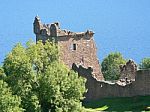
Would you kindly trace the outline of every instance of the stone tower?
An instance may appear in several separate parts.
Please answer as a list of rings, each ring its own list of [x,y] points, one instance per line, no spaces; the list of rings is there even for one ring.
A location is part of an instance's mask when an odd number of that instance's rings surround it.
[[[73,64],[79,65],[85,68],[91,67],[93,72],[92,71],[93,77],[97,80],[102,80],[104,79],[100,68],[99,62],[96,55],[96,46],[93,37],[94,33],[93,32],[88,30],[85,32],[73,32],[66,30],[64,30],[60,29],[60,27],[59,23],[43,24],[41,22],[39,17],[35,17],[34,24],[33,22],[34,28],[34,32],[36,36],[36,41],[41,40],[44,44],[47,39],[52,40],[53,40],[57,43],[60,48],[60,59],[71,69]]]

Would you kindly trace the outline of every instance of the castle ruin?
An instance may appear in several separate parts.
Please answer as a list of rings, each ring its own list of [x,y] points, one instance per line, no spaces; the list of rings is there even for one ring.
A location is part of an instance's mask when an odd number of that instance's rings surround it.
[[[34,28],[34,32],[36,36],[36,41],[42,40],[43,44],[47,40],[53,41],[57,43],[60,48],[60,58],[64,63],[66,65],[71,69],[72,69],[76,72],[81,76],[87,79],[86,84],[86,88],[89,90],[85,94],[86,99],[85,100],[89,101],[93,100],[97,100],[101,98],[110,97],[130,97],[140,95],[150,95],[150,70],[137,70],[137,66],[134,62],[133,60],[129,60],[125,65],[121,65],[120,68],[120,76],[121,76],[119,80],[115,82],[111,82],[105,81],[101,72],[100,65],[96,55],[96,46],[93,38],[94,32],[88,30],[85,32],[73,32],[66,30],[64,30],[60,29],[60,27],[59,23],[46,24],[42,24],[42,23],[39,17],[35,17],[34,24],[33,22]]]

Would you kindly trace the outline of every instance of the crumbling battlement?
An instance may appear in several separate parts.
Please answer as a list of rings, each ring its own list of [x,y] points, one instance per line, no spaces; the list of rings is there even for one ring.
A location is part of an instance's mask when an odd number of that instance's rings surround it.
[[[93,32],[88,30],[85,32],[72,32],[68,30],[62,30],[60,27],[59,23],[55,22],[56,23],[46,24],[42,24],[42,23],[39,17],[35,17],[34,24],[33,22],[34,28],[34,32],[36,35],[36,41],[41,40],[44,44],[46,40],[48,40],[53,41],[57,43],[60,49],[60,58],[64,63],[66,65],[71,69],[74,62],[77,66],[81,66],[85,68],[87,68],[91,67],[93,71],[92,72],[92,76],[98,80],[102,80],[104,79],[102,74],[101,71],[99,62],[97,58],[96,51],[97,50],[96,47],[93,37],[94,33]]]
[[[36,35],[37,42],[38,40],[42,40],[44,43],[47,39],[51,39],[50,40],[55,37],[70,37],[70,36],[74,38],[78,38],[83,37],[89,39],[94,35],[94,32],[88,30],[85,32],[72,32],[68,30],[66,30],[60,29],[60,24],[57,22],[49,24],[42,24],[42,23],[39,17],[36,16],[33,24],[34,26],[34,32]]]

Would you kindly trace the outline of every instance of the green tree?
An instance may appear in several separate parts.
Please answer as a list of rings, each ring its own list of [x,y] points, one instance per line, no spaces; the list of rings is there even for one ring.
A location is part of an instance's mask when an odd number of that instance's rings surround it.
[[[119,79],[120,75],[119,73],[120,71],[119,67],[121,64],[125,64],[126,62],[126,61],[123,57],[121,53],[117,52],[113,53],[110,53],[107,57],[106,56],[102,62],[101,67],[102,65],[102,72],[104,76],[105,80],[115,80]]]
[[[40,84],[39,88],[40,98],[44,110],[47,111],[50,109],[52,112],[54,111],[59,112],[79,112],[83,109],[81,104],[80,102],[84,97],[83,98],[83,94],[85,91],[85,80],[77,75],[75,72],[69,70],[62,64],[58,62],[53,62],[48,68],[46,72],[40,77]]]
[[[0,80],[0,112],[23,112],[23,109],[19,106],[21,105],[21,101],[20,97],[16,96],[17,95],[12,95],[12,93],[6,82],[5,82],[2,80]]]
[[[139,66],[140,66],[140,69],[150,69],[150,58],[148,57],[143,59],[142,60]]]
[[[26,52],[26,50],[21,44],[17,44],[7,56],[5,60],[4,61],[4,66],[3,64],[4,71],[7,76],[7,78],[6,80],[9,85],[12,89],[13,90],[13,94],[15,94],[21,97],[21,101],[22,107],[23,108],[27,111],[33,112],[38,111],[39,111],[40,106],[39,105],[38,99],[35,92],[31,90],[35,89],[34,88],[33,85],[35,81],[36,83],[36,76],[32,68],[32,64],[30,62],[30,58]],[[34,100],[33,98],[34,96]]]
[[[83,94],[86,90],[85,89],[85,80],[72,71],[71,71],[66,67],[59,61],[59,56],[57,44],[46,41],[45,45],[40,41],[36,44],[29,42],[28,42],[26,47],[24,47],[20,44],[17,44],[13,49],[8,55],[4,61],[4,66],[3,64],[4,71],[7,77],[6,80],[11,87],[13,91],[13,94],[15,94],[21,97],[22,102],[21,103],[23,108],[28,112],[37,112],[41,111],[45,112],[52,111],[56,112],[61,111],[59,112],[65,111],[63,112],[76,111],[82,111],[82,106],[80,102],[83,98]]]

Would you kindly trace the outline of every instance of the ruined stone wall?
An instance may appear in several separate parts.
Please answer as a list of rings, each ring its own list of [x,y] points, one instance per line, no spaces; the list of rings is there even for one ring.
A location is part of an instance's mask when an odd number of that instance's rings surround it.
[[[118,83],[113,83],[105,81],[99,81],[95,80],[89,73],[91,73],[86,69],[80,67],[76,71],[80,73],[81,74],[85,74],[81,76],[87,78],[86,87],[88,89],[87,93],[85,95],[86,99],[85,99],[86,101],[93,100],[97,100],[102,98],[115,97],[130,97],[140,95],[150,95],[150,70],[140,70],[136,72],[135,82],[134,80],[132,83],[125,85],[122,86],[117,84]],[[87,73],[85,72],[87,71]]]

